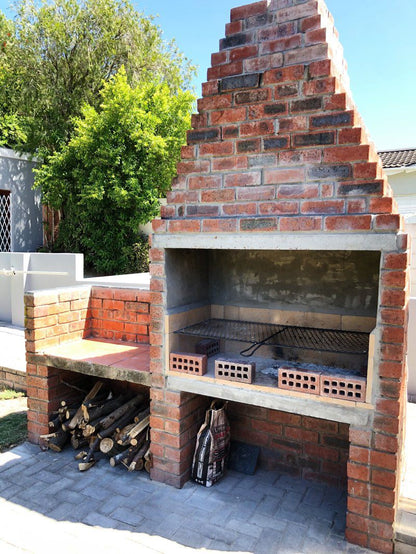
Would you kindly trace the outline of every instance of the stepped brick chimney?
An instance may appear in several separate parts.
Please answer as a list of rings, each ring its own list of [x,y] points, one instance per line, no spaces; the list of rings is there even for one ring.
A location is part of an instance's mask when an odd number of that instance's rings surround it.
[[[151,255],[152,325],[151,337],[153,478],[180,487],[189,477],[195,435],[209,398],[215,389],[212,379],[203,391],[204,377],[180,377],[170,374],[168,361],[179,303],[174,299],[172,273],[176,274],[176,285],[180,288],[188,272],[203,277],[209,264],[201,252],[268,251],[305,252],[316,258],[326,252],[329,258],[334,252],[357,253],[365,258],[377,253],[376,281],[367,303],[374,302],[373,312],[366,311],[367,296],[357,294],[349,304],[348,291],[339,314],[345,329],[353,308],[368,321],[373,317],[374,339],[368,367],[366,401],[361,406],[325,403],[315,397],[290,407],[286,401],[253,397],[252,404],[274,412],[275,423],[280,413],[334,422],[333,432],[349,427],[346,464],[348,500],[346,537],[349,541],[382,552],[392,552],[400,473],[400,462],[406,394],[406,308],[408,296],[408,242],[379,158],[351,98],[343,54],[331,16],[322,0],[265,0],[233,9],[218,51],[212,55],[212,63],[188,136],[166,206],[162,208],[161,219],[154,220]],[[227,384],[221,388],[222,397],[249,405],[249,394]],[[201,284],[187,284],[182,304],[202,305],[201,292],[190,290],[208,288]],[[342,277],[353,288],[361,261]],[[315,311],[311,292],[303,304],[309,318]],[[218,311],[220,292],[210,303],[211,314]],[[237,304],[234,297],[233,313],[247,309],[247,303]],[[324,316],[334,315],[335,308],[330,298]],[[361,331],[354,324],[348,330]]]

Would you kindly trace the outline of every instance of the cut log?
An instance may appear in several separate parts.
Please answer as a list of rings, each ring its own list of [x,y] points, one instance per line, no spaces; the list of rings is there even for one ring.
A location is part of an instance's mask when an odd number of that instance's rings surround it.
[[[78,467],[80,472],[86,471],[92,467],[96,462],[96,460],[95,459],[91,459],[88,461],[83,461],[79,462]]]
[[[133,458],[128,468],[129,471],[139,471],[143,469],[144,465],[143,457],[149,448],[149,441],[145,441],[144,443],[139,449]]]
[[[61,429],[57,430],[54,434],[54,436],[49,439],[48,440],[48,445],[50,449],[56,452],[61,452],[66,443],[68,442],[70,433]]]
[[[109,437],[103,438],[100,443],[100,451],[103,453],[108,454],[114,447],[114,441],[112,438]]]
[[[144,464],[145,471],[150,474],[150,471],[152,467],[152,463],[151,460],[146,460]]]
[[[83,416],[82,413],[82,404],[78,409],[76,413],[73,417],[68,425],[68,428],[72,430],[73,429],[81,422]],[[84,400],[88,400],[95,397],[103,386],[103,382],[99,381],[97,381],[91,390],[87,395]]]
[[[114,467],[120,463],[121,463],[121,461],[129,455],[129,449],[127,449],[110,458],[110,464],[113,468]]]
[[[115,410],[106,417],[101,420],[101,429],[106,429],[110,427],[126,413],[131,411],[133,409],[135,410],[142,402],[144,398],[144,394],[139,394]]]
[[[125,401],[125,395],[119,395],[118,397],[109,399],[103,403],[99,406],[91,407],[83,405],[84,411],[84,420],[88,423],[94,420],[98,420],[110,414],[115,410],[121,406],[122,406]]]
[[[150,420],[150,416],[149,415],[135,425],[133,429],[128,433],[130,438],[132,439],[136,437],[149,425]]]
[[[72,435],[70,440],[71,444],[72,447],[76,450],[83,447],[88,445],[88,440],[84,437],[77,435],[73,434],[75,435]]]
[[[135,423],[130,423],[124,427],[119,431],[115,434],[114,439],[118,444],[123,446],[127,446],[130,444],[129,441],[129,437],[128,433],[135,427]]]

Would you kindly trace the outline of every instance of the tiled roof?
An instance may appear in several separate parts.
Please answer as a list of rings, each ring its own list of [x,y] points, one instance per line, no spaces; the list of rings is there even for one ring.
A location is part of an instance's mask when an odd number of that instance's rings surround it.
[[[400,167],[416,165],[416,148],[411,149],[406,149],[396,150],[382,151],[378,152],[383,164],[383,168],[396,168]]]

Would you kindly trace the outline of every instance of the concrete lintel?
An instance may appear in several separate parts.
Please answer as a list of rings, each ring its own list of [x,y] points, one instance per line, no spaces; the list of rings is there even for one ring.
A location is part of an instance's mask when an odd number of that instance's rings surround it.
[[[151,384],[151,376],[149,372],[145,372],[138,370],[133,370],[111,366],[103,365],[86,361],[74,360],[67,358],[45,354],[37,354],[32,357],[32,360],[47,366],[88,375],[96,377],[114,380],[123,381],[150,386]]]
[[[188,379],[170,375],[168,379],[168,386],[169,390],[181,391],[253,405],[291,413],[360,426],[364,426],[368,424],[371,411],[368,407],[359,407],[353,402],[351,407],[332,404],[328,402],[322,402],[321,397],[315,400],[310,398],[301,399],[297,397],[285,396],[256,390],[244,389],[211,382],[204,382],[198,379]]]
[[[253,250],[323,250],[334,251],[339,250],[346,251],[350,250],[363,251],[391,251],[397,249],[397,237],[395,233],[309,233],[252,233],[248,234],[236,233],[212,234],[207,233],[197,234],[165,234],[153,235],[153,246],[157,248],[208,249]]]

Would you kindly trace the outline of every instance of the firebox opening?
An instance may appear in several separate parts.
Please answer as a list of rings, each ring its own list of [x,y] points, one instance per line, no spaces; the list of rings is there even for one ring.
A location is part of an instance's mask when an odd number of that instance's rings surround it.
[[[219,353],[208,358],[208,375],[227,380],[250,383],[250,365],[244,366],[239,361],[255,364],[255,383],[300,392],[359,402],[366,402],[365,380],[368,366],[369,334],[375,328],[378,299],[380,253],[374,251],[248,250],[166,249],[167,304],[169,352],[196,353],[199,341],[207,339],[217,340]],[[179,371],[189,372],[190,363],[187,359]],[[313,377],[323,373],[327,376],[323,387],[321,377],[318,382]],[[219,358],[223,362],[219,370],[215,361]],[[223,364],[230,359],[233,365]],[[347,374],[352,380],[345,380]]]

